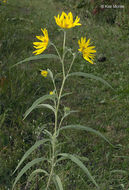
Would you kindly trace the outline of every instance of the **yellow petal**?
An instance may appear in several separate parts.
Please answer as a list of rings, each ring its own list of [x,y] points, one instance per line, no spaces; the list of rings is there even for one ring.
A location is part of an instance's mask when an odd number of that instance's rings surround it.
[[[36,38],[42,41],[44,40],[44,37],[42,36],[36,36]]]
[[[72,24],[73,22],[73,16],[71,12],[69,12],[68,17],[71,22]]]
[[[86,56],[83,56],[85,60],[86,60],[92,64],[94,64],[93,61]]]

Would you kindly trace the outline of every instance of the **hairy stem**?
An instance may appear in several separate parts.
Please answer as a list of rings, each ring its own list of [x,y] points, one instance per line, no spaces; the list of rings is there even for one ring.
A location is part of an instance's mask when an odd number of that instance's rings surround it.
[[[55,158],[56,156],[55,154],[56,150],[55,152],[56,144],[57,131],[58,119],[58,114],[60,103],[60,101],[63,90],[66,78],[65,75],[64,61],[65,53],[65,45],[66,35],[66,31],[64,31],[64,35],[63,48],[63,54],[61,59],[61,57],[58,50],[54,44],[52,44],[55,48],[62,64],[63,78],[61,86],[59,93],[59,96],[57,98],[57,103],[54,105],[56,105],[55,114],[55,129],[52,140],[52,152],[51,165],[51,169],[47,184],[46,190],[48,190],[52,176],[53,176],[54,168],[56,162]],[[55,86],[55,83],[54,84]]]
[[[64,31],[64,36],[63,47],[63,51],[62,62],[61,60],[62,64],[62,68],[63,74],[63,78],[65,78],[65,72],[64,63],[65,51],[65,47],[66,35],[66,31]]]
[[[48,188],[50,184],[51,179],[53,174],[54,167],[55,153],[55,141],[56,137],[54,134],[53,136],[51,144],[52,142],[52,156],[51,165],[51,169],[48,180],[46,190],[48,190]]]

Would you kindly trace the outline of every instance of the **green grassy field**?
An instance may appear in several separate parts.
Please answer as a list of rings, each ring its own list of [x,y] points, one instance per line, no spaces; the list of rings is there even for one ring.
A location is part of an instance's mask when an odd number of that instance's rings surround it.
[[[56,61],[46,60],[34,62],[28,62],[13,68],[11,66],[27,57],[32,56],[33,48],[32,42],[36,41],[35,35],[41,35],[41,28],[47,28],[50,38],[59,48],[62,52],[61,45],[62,33],[56,29],[59,29],[54,20],[54,16],[63,11],[70,12],[71,10],[74,15],[78,15],[81,19],[82,26],[68,30],[66,45],[74,50],[78,49],[77,41],[82,36],[88,36],[96,47],[97,53],[94,66],[88,63],[79,55],[73,67],[73,71],[82,71],[87,73],[91,73],[104,79],[112,86],[114,90],[95,80],[82,78],[75,78],[65,84],[65,92],[73,91],[71,95],[62,101],[62,105],[79,110],[79,112],[70,116],[64,124],[82,124],[97,130],[106,136],[116,147],[115,149],[98,137],[91,133],[67,131],[63,132],[60,138],[60,142],[67,142],[61,146],[62,152],[68,152],[89,158],[84,163],[92,174],[99,185],[101,190],[129,190],[129,73],[129,23],[128,2],[124,1],[124,9],[115,9],[101,11],[95,14],[93,12],[97,5],[91,4],[84,1],[64,1],[54,0],[42,1],[36,0],[24,1],[8,0],[6,4],[0,4],[0,102],[0,190],[10,190],[12,186],[15,176],[12,174],[18,162],[27,149],[37,140],[40,126],[44,123],[53,121],[53,117],[49,111],[42,112],[38,109],[29,115],[27,119],[23,121],[23,115],[26,111],[36,99],[52,90],[52,85],[49,80],[44,79],[40,74],[39,69],[45,69],[49,68],[55,73],[61,70],[60,64]],[[64,190],[96,190],[93,184],[81,170],[68,161],[59,166],[57,171],[64,185]],[[29,171],[19,182],[15,190],[24,189]],[[54,53],[53,48],[48,48],[45,53]],[[68,56],[66,62],[66,68],[70,59]],[[39,154],[47,154],[46,151],[40,152],[39,150]],[[60,78],[56,83],[61,83]],[[33,189],[38,190],[35,186]],[[32,157],[36,156],[37,152]]]

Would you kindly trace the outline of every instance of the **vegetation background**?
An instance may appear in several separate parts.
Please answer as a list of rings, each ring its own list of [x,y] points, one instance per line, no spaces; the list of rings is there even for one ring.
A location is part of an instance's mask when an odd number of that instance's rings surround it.
[[[64,132],[59,140],[66,143],[62,147],[62,151],[69,152],[88,157],[89,160],[84,162],[100,186],[102,190],[129,190],[129,93],[129,4],[128,0],[119,0],[119,4],[116,0],[101,1],[85,0],[27,0],[18,1],[16,0],[8,0],[7,3],[0,3],[0,190],[10,190],[15,177],[12,173],[24,153],[37,139],[42,138],[39,136],[40,128],[44,122],[52,122],[53,118],[49,111],[41,112],[41,110],[36,110],[23,122],[23,115],[27,109],[38,98],[42,95],[48,93],[52,87],[51,83],[42,77],[39,72],[39,69],[45,69],[50,68],[55,73],[60,70],[60,65],[56,62],[46,60],[35,62],[29,62],[11,69],[10,67],[19,61],[27,57],[32,56],[33,47],[32,42],[36,40],[35,35],[41,35],[41,28],[47,28],[51,40],[61,47],[62,33],[59,32],[54,20],[54,16],[63,11],[67,12],[71,11],[75,16],[78,15],[81,19],[82,26],[68,31],[67,40],[67,46],[77,50],[78,46],[77,42],[80,37],[85,35],[92,40],[97,49],[96,64],[92,65],[86,62],[80,57],[77,58],[73,68],[74,71],[81,71],[94,74],[101,77],[111,84],[116,91],[113,91],[99,82],[93,80],[81,78],[77,80],[72,79],[71,82],[66,84],[65,90],[74,92],[68,98],[64,99],[63,104],[73,109],[78,109],[79,113],[68,118],[67,123],[72,124],[76,123],[88,126],[98,130],[104,134],[118,148],[113,148],[98,137],[88,133]],[[69,161],[64,166],[60,166],[58,173],[64,183],[64,189],[79,190],[94,190],[96,189],[85,175]],[[104,9],[100,7],[105,4],[106,5],[117,4],[124,5],[124,9]],[[15,190],[24,189],[27,177],[27,175],[22,178]],[[43,154],[47,153],[43,150],[32,155],[33,158],[37,154]],[[50,53],[53,51],[50,47],[45,53]],[[60,78],[57,82],[60,84]],[[69,56],[66,61],[69,61]],[[35,185],[34,189],[38,188]]]

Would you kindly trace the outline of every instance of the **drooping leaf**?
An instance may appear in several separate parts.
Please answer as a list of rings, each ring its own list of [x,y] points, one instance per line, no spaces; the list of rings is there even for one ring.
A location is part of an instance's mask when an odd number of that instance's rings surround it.
[[[82,156],[74,155],[75,157],[82,161],[84,161],[88,162],[90,160],[86,157]]]
[[[73,155],[74,156],[78,158],[79,160],[88,162],[90,160],[88,158],[83,156]],[[58,159],[57,159],[56,163],[57,163],[66,159],[67,158],[62,157]]]
[[[30,182],[36,174],[43,173],[48,176],[49,175],[48,172],[42,169],[37,169],[33,171],[29,177],[28,180]]]
[[[69,159],[80,167],[86,174],[89,178],[94,184],[98,189],[99,187],[98,185],[92,176],[89,171],[81,161],[76,157],[70,154],[66,153],[63,153],[59,154],[59,155],[68,159]]]
[[[90,132],[91,132],[102,138],[107,142],[114,147],[113,143],[112,145],[111,143],[103,134],[96,130],[89,127],[84,126],[80,125],[68,125],[63,127],[62,127],[59,129],[60,131],[66,129],[71,129],[80,130],[84,130]]]
[[[45,95],[41,97],[36,100],[29,109],[25,112],[23,120],[35,109],[38,105],[46,100],[50,99],[51,100],[55,100],[53,99],[57,96],[53,95]]]
[[[63,186],[61,180],[58,175],[54,175],[53,178],[54,182],[56,186],[56,189],[59,190],[63,190]]]
[[[61,98],[62,98],[71,94],[73,93],[71,92],[67,93],[62,94]]]
[[[56,160],[56,165],[58,162],[68,159],[66,157],[60,157],[60,158]]]
[[[13,173],[17,172],[16,171],[27,157],[39,146],[51,140],[49,139],[44,139],[42,140],[37,141],[27,152],[26,150],[26,152],[20,161],[18,165]]]
[[[36,108],[40,108],[44,107],[49,109],[53,111],[55,114],[55,110],[51,105],[47,104],[40,104],[36,106]]]
[[[77,113],[79,111],[75,110],[71,110],[67,112],[66,112],[62,118],[64,119],[65,118],[71,114],[73,113]]]
[[[55,59],[59,59],[59,57],[57,55],[53,54],[42,54],[44,55],[39,55],[33,56],[26,58],[23,60],[17,63],[10,68],[12,68],[16,66],[25,62],[38,60],[43,59],[51,59],[51,58]]]
[[[73,76],[80,76],[93,79],[97,80],[101,82],[109,87],[113,89],[111,85],[103,79],[92,74],[80,72],[73,72],[75,73],[70,73],[68,76],[68,77]]]
[[[41,158],[37,158],[26,164],[26,166],[21,170],[16,178],[12,188],[13,190],[15,186],[18,181],[26,171],[32,167],[34,165],[42,161],[46,160],[48,159],[44,159],[43,157]]]

